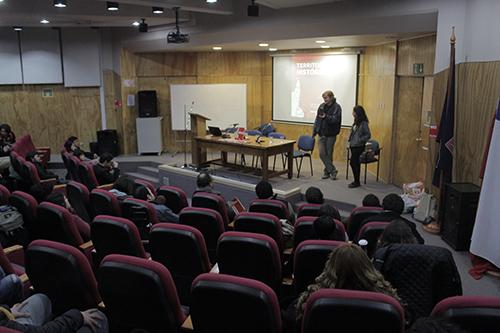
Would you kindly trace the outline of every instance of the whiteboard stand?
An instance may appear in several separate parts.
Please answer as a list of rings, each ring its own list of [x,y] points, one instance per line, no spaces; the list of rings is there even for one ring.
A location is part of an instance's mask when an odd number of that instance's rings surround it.
[[[152,117],[148,118],[136,118],[137,139],[138,147],[138,155],[145,153],[156,153],[159,155],[161,155],[163,149],[162,130],[162,117]]]

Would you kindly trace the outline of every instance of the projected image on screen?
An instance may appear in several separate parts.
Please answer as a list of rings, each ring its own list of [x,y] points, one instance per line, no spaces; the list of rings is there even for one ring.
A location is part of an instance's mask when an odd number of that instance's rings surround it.
[[[326,55],[306,54],[291,56],[277,56],[273,58],[273,120],[309,123],[313,123],[315,118],[318,107],[323,101],[321,95],[325,90],[333,90],[337,101],[342,107],[342,125],[352,126],[352,110],[356,101],[357,67],[357,55]]]

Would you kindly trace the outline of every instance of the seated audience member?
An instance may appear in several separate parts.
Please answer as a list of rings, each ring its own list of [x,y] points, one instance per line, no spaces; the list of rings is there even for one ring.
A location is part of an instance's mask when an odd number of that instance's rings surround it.
[[[322,204],[324,203],[324,199],[322,191],[319,188],[312,186],[306,190],[305,195],[306,202],[312,204]]]
[[[416,229],[416,224],[400,216],[404,210],[404,200],[398,195],[393,193],[385,196],[382,202],[382,208],[385,210],[379,214],[371,216],[365,219],[361,224],[359,228],[361,229],[364,224],[375,221],[380,222],[388,222],[392,221],[396,219],[400,219],[406,223],[411,230],[416,239],[419,244],[423,244],[424,240]]]
[[[51,194],[53,190],[54,186],[54,184],[50,183],[42,183],[38,184],[33,184],[29,190],[29,194],[30,194],[34,197],[38,204],[46,200],[47,196]]]
[[[74,211],[70,203],[67,198],[63,193],[59,192],[53,192],[48,195],[44,201],[45,201],[58,205],[67,209],[72,215],[73,221],[77,228],[83,240],[86,242],[90,240],[90,225],[78,216],[79,215],[74,214]]]
[[[296,306],[298,318],[302,317],[306,302],[309,296],[314,292],[321,289],[330,288],[379,292],[393,297],[399,301],[400,300],[395,289],[391,285],[375,268],[366,254],[359,246],[352,244],[346,244],[333,250],[326,263],[323,272],[315,279],[316,283],[308,286],[307,290],[300,295]]]
[[[404,220],[399,218],[392,221],[384,230],[379,240],[378,245],[379,248],[387,246],[391,244],[416,244],[417,241],[411,229],[408,225]]]
[[[262,180],[255,186],[255,191],[258,199],[278,200],[282,202],[286,205],[289,212],[289,217],[288,222],[292,225],[294,224],[296,216],[293,207],[288,201],[280,199],[277,198],[277,194],[274,193],[272,185],[268,181]]]
[[[147,201],[152,204],[155,209],[158,218],[161,222],[165,222],[178,223],[179,219],[178,215],[172,212],[170,208],[166,206],[166,199],[163,195],[155,196],[150,190],[150,189],[145,186],[140,185],[136,188],[134,198],[142,200]]]
[[[318,214],[320,216],[328,216],[339,221],[341,221],[341,217],[339,212],[336,207],[335,208],[332,204],[326,203],[325,203],[321,205]]]
[[[213,180],[210,174],[206,172],[200,172],[197,177],[197,182],[196,180],[197,187],[193,194],[200,192],[203,192],[215,194],[220,196],[223,197],[221,193],[213,189]],[[226,202],[226,205],[228,217],[230,221],[233,221],[235,217],[235,213],[231,207],[230,203]]]
[[[43,294],[35,294],[21,303],[15,305],[11,308],[4,306],[0,306],[0,326],[5,327],[26,333],[108,333],[108,324],[106,316],[100,311],[96,309],[92,309],[81,311],[74,309],[69,310],[60,316],[52,319],[52,305],[48,297]]]
[[[15,274],[9,274],[8,276],[0,266],[0,304],[6,304],[10,306],[21,300],[23,289],[23,284],[19,277]]]
[[[80,144],[79,139],[75,136],[71,136],[65,141],[64,145],[64,149],[65,148],[67,152],[72,153],[76,156],[81,160],[89,160],[96,159],[98,156],[95,154],[89,152],[85,152],[80,146]]]
[[[346,239],[344,234],[339,231],[336,224],[334,220],[331,216],[323,215],[314,220],[313,225],[313,229],[315,234],[318,239],[323,240],[332,240],[343,241]]]
[[[466,331],[456,324],[450,321],[445,318],[435,317],[421,317],[414,322],[410,329],[406,330],[407,333],[467,333],[470,331]]]
[[[7,124],[1,124],[0,127],[0,173],[1,173],[9,169],[10,165],[10,154],[12,146],[15,142],[15,134],[11,131],[11,127]]]
[[[119,200],[122,200],[128,197],[133,196],[136,186],[136,183],[130,178],[126,176],[121,176],[117,178],[117,179],[113,184],[113,185],[112,189],[108,191],[116,195]]]
[[[365,207],[381,207],[379,199],[376,195],[370,193],[365,196],[362,201],[362,206]]]
[[[118,167],[118,162],[114,161],[113,156],[109,153],[104,153],[100,155],[98,162],[93,167],[94,172],[97,180],[100,185],[108,184],[113,183],[117,180],[120,174],[120,170]]]
[[[37,170],[39,177],[41,180],[52,179],[58,179],[58,176],[54,173],[48,170],[47,169],[42,163],[41,156],[38,152],[34,151],[29,153],[26,156],[26,160],[34,164]]]

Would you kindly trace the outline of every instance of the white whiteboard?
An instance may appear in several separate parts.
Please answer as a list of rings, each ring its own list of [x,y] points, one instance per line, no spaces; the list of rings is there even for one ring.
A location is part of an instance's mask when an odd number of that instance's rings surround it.
[[[217,126],[224,129],[237,123],[242,127],[246,127],[246,111],[247,107],[246,96],[246,84],[177,84],[170,85],[171,99],[171,108],[172,130],[184,130],[185,126],[184,111],[197,113],[211,119],[206,124],[210,126]],[[190,130],[190,124],[187,120],[187,129]]]

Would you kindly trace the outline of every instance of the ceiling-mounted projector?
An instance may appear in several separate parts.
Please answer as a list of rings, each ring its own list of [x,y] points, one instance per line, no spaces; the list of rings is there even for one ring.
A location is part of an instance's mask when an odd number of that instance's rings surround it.
[[[175,22],[176,26],[175,30],[168,33],[167,38],[167,43],[188,43],[189,41],[189,35],[187,34],[183,34],[180,32],[179,25],[179,7],[174,7],[175,15]]]

